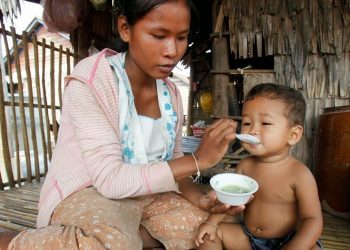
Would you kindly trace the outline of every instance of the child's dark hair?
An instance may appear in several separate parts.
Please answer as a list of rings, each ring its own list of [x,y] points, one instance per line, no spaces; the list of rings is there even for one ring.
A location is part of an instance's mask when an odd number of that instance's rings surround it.
[[[133,25],[150,11],[158,6],[168,2],[173,2],[179,0],[116,0],[113,7],[113,13],[115,17],[115,20],[117,20],[118,16],[122,15],[126,17],[127,21],[131,26]],[[191,42],[199,32],[199,14],[191,0],[186,0],[190,10],[191,16],[190,32],[188,40],[190,44]],[[116,44],[113,49],[119,52],[125,52],[128,48],[128,44],[124,42],[120,39],[119,35],[117,34]]]
[[[301,92],[288,86],[271,83],[262,83],[264,84],[259,84],[253,87],[248,93],[244,101],[252,100],[258,97],[264,97],[275,100],[279,100],[286,104],[287,108],[287,116],[290,121],[291,125],[303,125],[305,117],[306,109],[306,103],[304,98]]]

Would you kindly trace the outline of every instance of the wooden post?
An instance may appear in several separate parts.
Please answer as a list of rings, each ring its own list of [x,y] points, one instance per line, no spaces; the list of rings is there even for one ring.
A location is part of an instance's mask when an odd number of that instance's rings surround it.
[[[213,115],[217,117],[222,117],[229,115],[227,89],[229,82],[229,74],[214,74],[212,78],[213,80],[213,88],[214,100]],[[213,39],[212,46],[212,66],[214,70],[229,70],[228,49],[228,44],[226,36],[220,36]],[[218,25],[215,23],[222,21],[222,17],[219,15],[223,15],[220,10],[218,14],[218,9],[217,2],[214,0],[212,9],[213,23],[213,30]]]

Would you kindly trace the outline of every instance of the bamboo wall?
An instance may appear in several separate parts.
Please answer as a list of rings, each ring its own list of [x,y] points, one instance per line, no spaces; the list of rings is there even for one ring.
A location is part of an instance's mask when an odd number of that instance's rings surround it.
[[[342,1],[338,0],[330,1],[304,0],[291,1],[269,0],[264,1],[256,0],[223,0],[221,7],[218,20],[215,27],[214,34],[220,34],[220,32],[228,32],[230,50],[235,58],[250,58],[271,55],[275,56],[275,69],[276,79],[282,84],[286,84],[305,91],[308,98],[321,98],[325,97],[332,98],[348,98],[350,93],[350,77],[347,73],[350,65],[350,1]],[[228,19],[226,24],[224,18]]]
[[[0,114],[1,122],[0,127],[1,131],[0,140],[0,189],[5,189],[10,187],[21,186],[25,182],[30,183],[34,180],[38,181],[46,174],[57,136],[62,102],[63,77],[70,73],[74,60],[73,55],[68,48],[58,47],[52,42],[48,43],[44,37],[38,41],[36,33],[28,34],[24,32],[20,36],[12,26],[10,31],[6,31],[2,23],[1,34],[5,49],[2,62],[0,82]]]

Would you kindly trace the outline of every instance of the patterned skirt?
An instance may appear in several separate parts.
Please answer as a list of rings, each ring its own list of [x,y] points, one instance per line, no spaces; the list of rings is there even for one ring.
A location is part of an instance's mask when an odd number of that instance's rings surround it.
[[[158,240],[164,245],[166,249],[190,249],[195,247],[194,240],[198,226],[206,219],[208,213],[199,209],[191,203],[176,193],[172,192],[128,199],[115,200],[107,199],[97,192],[95,188],[86,188],[68,197],[56,207],[48,227],[32,230],[25,231],[18,235],[11,243],[8,249],[85,249],[90,249],[94,250],[103,249],[123,249],[127,250],[142,249],[142,242],[139,231],[139,226],[143,225],[154,238]]]

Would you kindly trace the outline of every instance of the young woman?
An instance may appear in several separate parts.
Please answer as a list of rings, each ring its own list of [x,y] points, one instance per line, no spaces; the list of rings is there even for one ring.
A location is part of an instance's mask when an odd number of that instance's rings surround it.
[[[242,211],[243,207],[229,207],[217,204],[213,195],[204,195],[194,183],[190,176],[202,170],[215,166],[224,155],[230,142],[235,139],[236,122],[226,119],[219,120],[208,128],[197,151],[192,155],[184,156],[181,147],[181,127],[183,116],[180,94],[174,85],[166,79],[175,66],[183,56],[187,48],[191,25],[191,2],[184,0],[127,0],[116,2],[117,18],[116,23],[123,47],[117,53],[111,50],[105,50],[80,62],[66,81],[63,110],[58,140],[49,170],[41,192],[37,225],[38,229],[24,232],[12,241],[8,249],[58,248],[63,249],[139,249],[146,247],[164,246],[168,249],[186,249],[193,248],[196,229],[207,216],[207,211],[219,211],[233,214]]]

